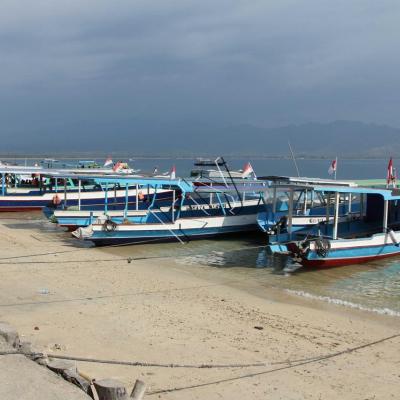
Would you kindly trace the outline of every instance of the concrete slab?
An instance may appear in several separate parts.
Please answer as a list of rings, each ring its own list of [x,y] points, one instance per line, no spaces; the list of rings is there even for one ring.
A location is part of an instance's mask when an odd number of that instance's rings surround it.
[[[38,399],[43,400],[89,400],[91,398],[78,388],[72,384],[66,381],[48,369],[37,364],[26,357],[18,354],[19,355],[0,355],[0,399],[15,400],[34,400]],[[5,351],[12,350],[12,347],[7,344],[3,338],[0,338],[0,351]]]

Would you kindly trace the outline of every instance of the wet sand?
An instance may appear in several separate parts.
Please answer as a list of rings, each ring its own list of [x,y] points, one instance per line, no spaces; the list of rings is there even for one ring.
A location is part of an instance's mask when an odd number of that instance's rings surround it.
[[[146,398],[175,399],[380,399],[396,399],[400,390],[399,353],[400,337],[352,352],[316,362],[295,366],[293,361],[331,354],[400,333],[400,318],[383,316],[291,296],[280,291],[258,285],[256,281],[246,282],[233,279],[223,270],[211,273],[211,268],[203,265],[195,268],[172,258],[137,259],[130,263],[117,252],[91,248],[79,248],[75,241],[46,222],[44,226],[0,215],[1,254],[0,319],[13,324],[23,337],[48,352],[93,358],[160,363],[199,364],[239,364],[266,363],[262,367],[201,369],[122,366],[79,362],[78,369],[95,378],[114,377],[130,388],[138,377],[148,384]]]

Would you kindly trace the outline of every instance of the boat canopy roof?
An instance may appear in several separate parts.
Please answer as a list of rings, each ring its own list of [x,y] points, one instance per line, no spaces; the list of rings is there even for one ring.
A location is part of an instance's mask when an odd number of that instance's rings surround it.
[[[98,175],[115,175],[122,176],[126,174],[125,172],[121,173],[117,173],[111,169],[103,168],[75,168],[71,169],[67,168],[63,169],[37,167],[33,166],[26,167],[24,166],[8,166],[0,165],[0,174],[23,175],[29,175],[34,174],[43,176],[47,177],[79,179],[81,175],[85,175],[87,179],[93,179],[93,176]]]
[[[268,187],[267,182],[262,182],[255,180],[244,183],[240,182],[235,182],[235,185],[231,184],[225,185],[215,185],[211,186],[205,184],[198,186],[195,181],[180,178],[172,179],[168,177],[145,177],[123,176],[109,176],[97,177],[89,176],[88,178],[94,179],[96,183],[103,184],[119,184],[122,186],[127,184],[131,185],[135,185],[135,184],[144,186],[148,185],[153,187],[157,186],[158,187],[177,187],[187,193],[191,192],[208,193],[257,192],[255,193],[264,192]],[[85,177],[78,177],[83,179]]]
[[[332,186],[304,186],[304,189],[310,189],[316,192],[321,192],[328,193],[326,192],[335,193],[340,193],[347,194],[345,193],[354,194],[371,194],[380,195],[386,200],[400,200],[400,189],[381,188],[361,187]],[[294,185],[290,187],[298,190],[298,185]]]
[[[219,157],[214,160],[210,158],[203,158],[199,157],[201,158],[197,158],[194,163],[195,166],[212,166],[214,167],[218,165],[218,166],[222,166],[224,165],[224,161],[222,161],[220,157]]]
[[[172,179],[168,177],[145,177],[136,175],[122,174],[116,174],[116,173],[108,175],[100,174],[87,174],[85,169],[85,173],[77,174],[62,174],[55,176],[58,178],[64,179],[87,180],[91,180],[98,184],[104,185],[108,184],[115,185],[117,184],[122,186],[129,185],[136,185],[158,187],[166,186],[171,187],[177,187],[186,192],[190,192],[194,191],[194,185],[189,181],[180,178]]]
[[[0,174],[10,174],[21,175],[19,174],[27,175],[37,173],[43,171],[47,171],[47,170],[40,166],[34,167],[36,166],[27,167],[23,166],[7,165],[0,165]]]
[[[205,184],[205,185],[196,186],[196,192],[205,193],[213,193],[244,192],[265,192],[269,187],[267,182],[256,180],[249,180],[244,182],[240,181],[235,181],[235,184],[229,183],[226,185],[216,185],[214,184],[211,186]]]
[[[272,175],[270,176],[263,176],[258,178],[261,180],[265,180],[270,181],[274,183],[293,184],[308,185],[322,185],[339,186],[343,186],[356,187],[357,183],[353,181],[349,181],[345,180],[341,181],[318,178],[300,177],[280,176]]]
[[[180,178],[174,179],[170,179],[167,177],[163,178],[139,177],[133,177],[126,176],[122,177],[110,176],[108,177],[98,177],[94,178],[95,182],[101,184],[118,184],[122,186],[129,185],[136,185],[156,187],[176,187],[180,189],[185,192],[194,192],[194,187],[192,183]],[[88,177],[92,179],[94,177]]]

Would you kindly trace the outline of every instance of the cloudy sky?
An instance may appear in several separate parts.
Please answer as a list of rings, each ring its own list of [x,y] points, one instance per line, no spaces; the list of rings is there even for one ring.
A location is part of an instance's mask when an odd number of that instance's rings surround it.
[[[382,123],[400,127],[399,99],[400,87],[400,63],[399,40],[400,2],[396,0],[248,0],[244,1],[210,0],[3,0],[0,4],[0,131],[5,142],[40,143],[51,136],[64,135],[76,141],[97,131],[103,140],[107,134],[118,135],[119,131],[132,132],[132,139],[157,122],[160,131],[164,127],[183,126],[189,131],[193,125],[223,126],[248,123],[267,128],[311,121],[325,122],[342,119]]]

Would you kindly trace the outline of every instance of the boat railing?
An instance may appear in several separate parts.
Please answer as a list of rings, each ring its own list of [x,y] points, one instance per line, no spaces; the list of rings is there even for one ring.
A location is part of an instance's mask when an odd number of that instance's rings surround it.
[[[225,192],[225,197],[228,197],[232,200],[230,201],[228,200],[229,207],[230,207],[229,211],[231,214],[235,214],[234,211],[235,208],[237,208],[236,203],[236,201],[232,194],[226,193]],[[244,203],[240,203],[241,207],[243,204]]]

